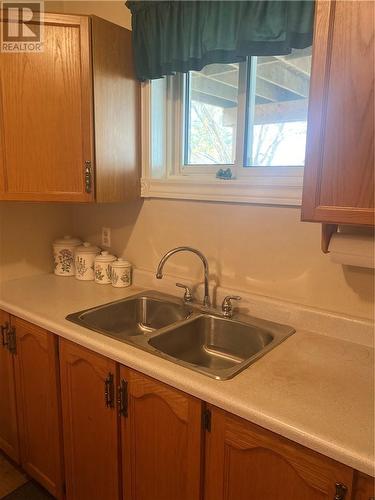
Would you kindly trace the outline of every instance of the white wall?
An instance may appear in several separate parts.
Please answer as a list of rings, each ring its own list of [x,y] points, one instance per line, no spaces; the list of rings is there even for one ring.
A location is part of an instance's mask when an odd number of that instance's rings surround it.
[[[85,207],[74,207],[75,233],[86,237],[99,245],[101,226],[112,227],[112,250],[118,255],[123,255],[139,268],[154,272],[160,258],[167,250],[180,245],[195,246],[205,253],[210,263],[211,272],[222,286],[251,292],[351,315],[372,318],[374,311],[373,271],[334,264],[320,249],[320,225],[300,222],[300,212],[299,208],[276,207],[206,202],[155,199],[129,205]],[[202,273],[200,262],[194,255],[182,254],[173,257],[166,266],[165,272],[180,278],[191,278],[201,281]]]
[[[38,274],[52,271],[53,266],[51,244],[53,240],[65,234],[69,234],[72,228],[71,211],[70,205],[41,203],[0,202],[0,281]]]

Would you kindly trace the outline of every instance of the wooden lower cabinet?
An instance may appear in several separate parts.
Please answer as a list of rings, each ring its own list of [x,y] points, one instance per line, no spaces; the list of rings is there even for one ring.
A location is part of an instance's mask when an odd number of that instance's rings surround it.
[[[14,379],[14,358],[9,349],[8,342],[8,335],[10,327],[10,315],[0,310],[0,326],[1,330],[0,335],[0,423],[0,449],[17,463],[19,463],[19,445],[17,419],[16,404],[16,397]]]
[[[0,324],[4,333],[0,340],[0,448],[56,497],[71,500],[334,500],[375,500],[374,479],[258,426],[215,407],[208,406],[210,419],[205,419],[205,431],[202,426],[205,405],[202,401],[69,341],[57,338],[49,332],[0,311]],[[12,330],[9,326],[14,328],[16,342],[10,342]],[[64,491],[63,461],[65,466],[66,491]]]
[[[116,500],[120,498],[120,478],[119,419],[115,399],[115,388],[117,384],[117,364],[111,360],[68,341],[60,339],[60,350],[61,390],[62,398],[64,446],[66,484],[66,494],[68,500]]]
[[[374,478],[358,472],[355,473],[353,492],[353,500],[375,500],[375,482]]]
[[[353,470],[332,460],[257,426],[216,408],[212,408],[211,431],[206,434],[206,457],[205,500],[337,500],[350,500],[352,492]],[[337,496],[335,483],[341,483],[347,487],[346,496]]]
[[[15,374],[20,444],[21,458],[21,464],[24,470],[57,498],[63,498],[63,474],[62,451],[61,420],[58,355],[57,348],[57,338],[45,330],[20,319],[12,317],[12,327],[15,328],[16,350],[14,354]]]
[[[128,403],[124,402],[122,406],[123,417],[121,422],[124,489],[122,498],[129,500],[199,500],[201,496],[202,414],[202,401],[130,369],[120,367],[120,381],[123,391],[127,391]]]

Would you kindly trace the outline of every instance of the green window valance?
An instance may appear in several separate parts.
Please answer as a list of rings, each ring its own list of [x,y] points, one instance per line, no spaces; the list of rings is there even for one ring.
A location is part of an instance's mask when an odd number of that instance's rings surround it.
[[[290,53],[292,48],[304,48],[312,44],[314,1],[308,0],[294,0],[204,1],[183,1],[133,0],[125,3],[132,12],[132,32],[136,72],[139,80],[155,79],[178,72],[199,71],[207,64],[216,63],[231,63],[243,61],[247,56],[284,55]]]

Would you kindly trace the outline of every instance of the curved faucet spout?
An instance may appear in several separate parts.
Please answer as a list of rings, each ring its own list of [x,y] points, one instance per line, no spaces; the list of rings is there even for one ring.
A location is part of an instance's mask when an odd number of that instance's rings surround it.
[[[162,279],[163,275],[163,268],[166,262],[170,257],[176,253],[185,251],[194,253],[200,258],[203,264],[204,268],[204,294],[203,305],[206,307],[210,307],[209,286],[209,267],[208,262],[205,256],[198,250],[194,248],[186,246],[182,246],[173,249],[169,251],[163,256],[158,265],[156,273],[156,279]]]

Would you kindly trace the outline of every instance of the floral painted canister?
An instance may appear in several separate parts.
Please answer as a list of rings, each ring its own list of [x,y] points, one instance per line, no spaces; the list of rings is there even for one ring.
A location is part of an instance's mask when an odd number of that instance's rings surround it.
[[[116,259],[115,255],[111,255],[108,251],[102,251],[100,255],[96,256],[94,266],[95,282],[101,284],[111,284],[111,265]]]
[[[132,267],[130,262],[126,261],[120,258],[112,263],[111,266],[112,271],[111,272],[112,286],[117,287],[126,287],[132,285]]]
[[[76,271],[75,276],[78,280],[94,280],[95,277],[94,272],[94,264],[96,256],[100,253],[100,249],[97,247],[92,245],[88,242],[84,242],[82,246],[77,247],[75,253],[75,267]]]
[[[82,244],[82,241],[77,238],[73,238],[70,236],[64,236],[63,238],[55,240],[53,243],[54,271],[55,274],[59,276],[75,276],[75,269],[74,260],[75,250],[78,246]]]

